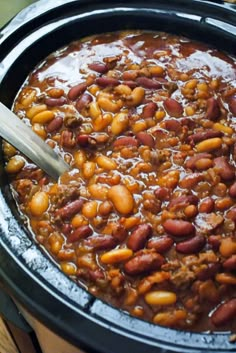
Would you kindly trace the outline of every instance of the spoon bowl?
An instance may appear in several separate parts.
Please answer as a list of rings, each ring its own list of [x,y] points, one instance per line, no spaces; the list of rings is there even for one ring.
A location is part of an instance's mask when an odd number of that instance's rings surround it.
[[[61,156],[60,156],[47,144],[25,124],[10,110],[6,106],[0,102],[0,136],[11,144],[31,160],[38,166],[45,171],[48,175],[57,180],[61,175],[67,171],[69,171],[70,167],[64,160]]]

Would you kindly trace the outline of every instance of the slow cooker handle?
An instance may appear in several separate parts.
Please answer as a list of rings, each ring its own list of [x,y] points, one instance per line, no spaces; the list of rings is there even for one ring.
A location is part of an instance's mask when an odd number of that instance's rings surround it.
[[[20,313],[17,307],[14,302],[6,292],[0,286],[0,315],[3,319],[14,341],[14,342],[18,349],[20,353],[42,353],[40,348],[36,337],[34,332]]]
[[[20,329],[27,333],[33,332],[32,331],[32,329],[20,313],[18,309],[10,297],[0,288],[0,314],[5,320],[10,322]]]

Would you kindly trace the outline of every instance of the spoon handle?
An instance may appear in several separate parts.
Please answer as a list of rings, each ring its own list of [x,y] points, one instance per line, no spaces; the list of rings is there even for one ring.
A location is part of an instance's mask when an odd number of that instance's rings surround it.
[[[10,110],[4,105],[0,101],[0,136],[2,137],[16,148],[31,160],[38,166],[45,171],[48,175],[57,180],[62,174],[70,169],[69,165],[48,145],[24,123]]]

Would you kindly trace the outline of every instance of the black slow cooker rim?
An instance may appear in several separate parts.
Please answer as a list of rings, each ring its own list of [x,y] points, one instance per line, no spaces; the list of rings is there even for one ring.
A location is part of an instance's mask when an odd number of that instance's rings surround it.
[[[113,308],[92,296],[78,287],[61,273],[56,268],[27,237],[24,226],[17,220],[14,205],[10,202],[11,198],[7,185],[3,180],[0,198],[0,277],[9,293],[14,297],[34,315],[45,324],[70,341],[84,349],[88,347],[95,352],[115,353],[121,350],[125,352],[131,351],[152,353],[157,352],[158,348],[181,352],[226,352],[235,351],[235,346],[228,342],[229,335],[225,333],[209,334],[201,334],[178,331],[155,326],[131,317],[123,312]],[[68,12],[71,17],[76,13],[88,12],[95,7],[106,13],[107,2],[93,0],[70,0],[66,1],[53,2],[53,8],[45,10],[35,3],[34,18],[27,17],[25,22],[11,28],[11,23],[4,29],[5,33],[1,39],[0,58],[11,57],[11,52],[32,32],[48,23],[53,23],[60,14],[61,20]],[[214,3],[210,1],[194,0],[170,0],[168,4],[167,14],[177,15],[184,11],[187,14],[192,12],[203,19],[207,12],[209,18],[213,17],[213,22],[217,32],[217,21],[227,22],[231,26],[235,26],[235,9],[226,8],[222,2]],[[150,1],[147,5],[140,0],[131,1],[111,1],[113,8],[131,8],[136,12],[145,9],[160,8],[165,9],[165,1]],[[2,87],[5,89],[10,76],[11,66],[7,66],[0,69],[0,76],[2,80]],[[56,286],[65,285],[66,291],[62,292],[51,283],[52,277],[45,276],[51,268],[56,277],[60,279]],[[9,99],[6,94],[1,92],[0,97],[6,104],[11,105],[13,96]],[[235,31],[230,37],[230,42],[235,43]],[[68,298],[68,292],[73,292],[74,300]],[[157,338],[150,334],[156,332]],[[101,313],[106,314],[106,318],[102,317]],[[116,339],[119,344],[114,346]],[[79,304],[74,302],[78,300]]]

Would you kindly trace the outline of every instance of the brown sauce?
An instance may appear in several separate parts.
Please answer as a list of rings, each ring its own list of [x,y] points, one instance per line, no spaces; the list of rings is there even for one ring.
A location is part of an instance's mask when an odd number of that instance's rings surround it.
[[[11,178],[12,189],[20,211],[24,214],[35,239],[58,264],[63,272],[94,295],[142,319],[173,328],[195,331],[236,331],[236,238],[235,234],[236,206],[235,162],[236,158],[236,62],[234,58],[200,43],[169,34],[133,31],[99,35],[75,42],[52,54],[31,73],[19,93],[13,111],[68,162],[72,169],[55,183],[10,145],[5,142],[6,169]]]

